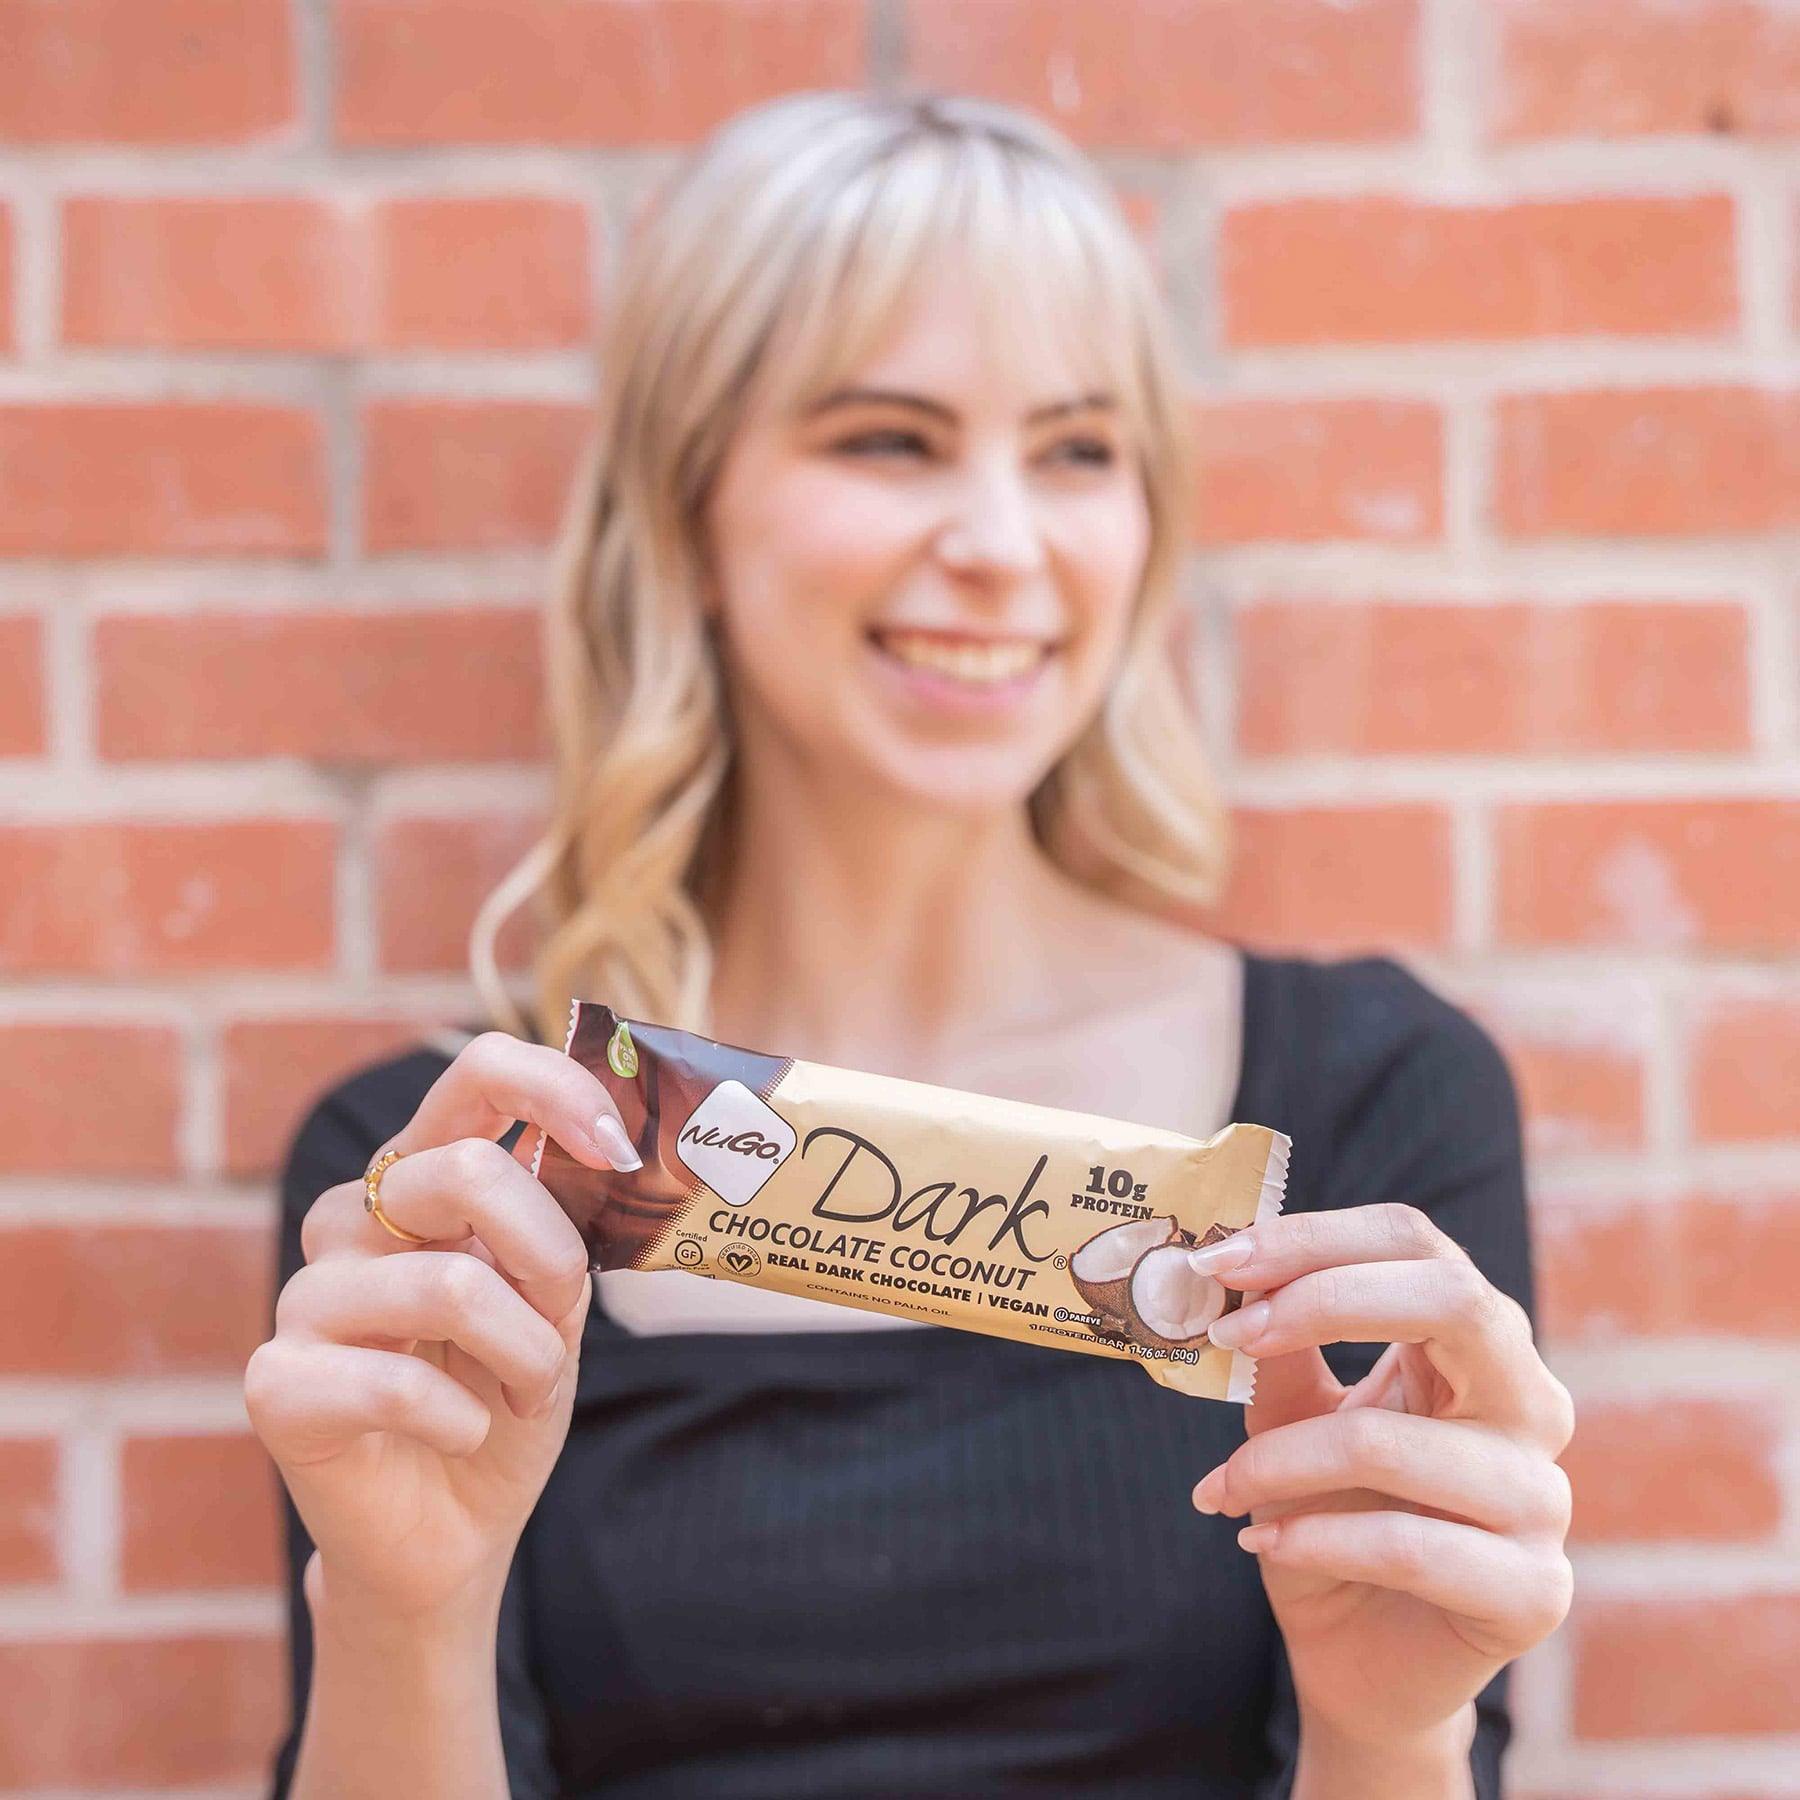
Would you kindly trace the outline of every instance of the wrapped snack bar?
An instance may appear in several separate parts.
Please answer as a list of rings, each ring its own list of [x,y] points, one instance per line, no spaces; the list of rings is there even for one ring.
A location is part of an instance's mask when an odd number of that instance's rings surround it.
[[[575,1001],[565,1048],[609,1089],[644,1165],[628,1172],[589,1168],[541,1132],[528,1139],[532,1169],[580,1229],[596,1269],[679,1270],[1085,1354],[1137,1361],[1157,1382],[1189,1395],[1244,1402],[1253,1396],[1254,1359],[1209,1342],[1214,1319],[1253,1297],[1193,1271],[1187,1253],[1281,1210],[1290,1141],[1269,1127],[1232,1122],[1206,1141],[1143,1125],[747,1050],[669,1027],[620,1017],[604,1003]]]

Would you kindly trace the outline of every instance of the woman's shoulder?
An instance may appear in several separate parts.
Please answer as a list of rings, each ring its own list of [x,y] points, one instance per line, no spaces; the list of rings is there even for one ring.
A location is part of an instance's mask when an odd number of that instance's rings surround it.
[[[1305,1123],[1335,1158],[1364,1155],[1386,1168],[1460,1161],[1468,1157],[1516,1159],[1522,1127],[1516,1081],[1502,1049],[1484,1024],[1431,980],[1390,955],[1280,959],[1291,994],[1289,1016],[1296,1077],[1305,1085]]]
[[[1424,975],[1389,953],[1336,957],[1292,957],[1277,959],[1292,971],[1298,1005],[1322,1023],[1328,1023],[1372,1053],[1388,1052],[1424,1041],[1472,1046],[1493,1040],[1471,1011],[1451,998],[1435,978]]]
[[[1298,1007],[1322,1038],[1337,1046],[1346,1060],[1377,1067],[1417,1058],[1440,1064],[1467,1063],[1506,1067],[1495,1038],[1467,1007],[1455,1001],[1437,982],[1390,955],[1290,959],[1298,969]]]

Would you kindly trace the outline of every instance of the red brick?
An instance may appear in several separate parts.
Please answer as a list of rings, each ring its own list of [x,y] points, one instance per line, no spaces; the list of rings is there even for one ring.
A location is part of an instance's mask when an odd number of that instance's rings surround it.
[[[1573,1722],[1578,1739],[1651,1739],[1779,1733],[1800,1730],[1800,1687],[1792,1678],[1800,1659],[1800,1593],[1777,1591],[1647,1599],[1608,1598],[1587,1601],[1572,1620]]]
[[[1575,1506],[1570,1539],[1582,1542],[1643,1542],[1677,1540],[1740,1543],[1767,1539],[1779,1529],[1782,1503],[1777,1459],[1779,1447],[1769,1400],[1664,1397],[1579,1403],[1576,1435],[1560,1460],[1570,1479]]]
[[[1502,1033],[1502,1042],[1517,1083],[1528,1149],[1535,1155],[1639,1148],[1644,1142],[1644,1070],[1641,1056],[1631,1052],[1515,1032]]]
[[[1196,539],[1219,545],[1261,539],[1308,541],[1337,538],[1420,543],[1442,535],[1442,415],[1428,403],[1371,399],[1308,399],[1256,398],[1209,402],[1197,409],[1198,481],[1194,502]]]
[[[1224,216],[1219,253],[1226,338],[1239,346],[1607,334],[1720,334],[1733,328],[1738,317],[1733,202],[1726,194],[1674,197],[1607,196],[1459,206],[1380,196],[1300,198],[1239,206]]]
[[[1247,753],[1480,754],[1747,749],[1751,741],[1747,630],[1738,605],[1616,603],[1447,605],[1298,600],[1255,604],[1238,614],[1239,740]]]
[[[296,351],[340,351],[356,345],[357,247],[353,231],[336,210],[311,198],[284,196],[244,198],[90,196],[66,200],[63,209],[64,260],[62,337],[69,344],[153,348],[282,349]]]
[[[371,403],[364,414],[367,449],[364,525],[365,544],[372,552],[547,546],[560,523],[582,446],[591,427],[590,408],[552,403],[394,399]]]
[[[530,196],[410,197],[383,202],[367,212],[348,202],[285,196],[77,197],[64,204],[63,338],[68,343],[139,348],[274,349],[305,352],[555,346],[580,341],[589,329],[587,232],[583,209],[574,202]]]
[[[1745,951],[1783,950],[1800,943],[1800,917],[1792,898],[1800,889],[1800,803],[1782,800],[1712,799],[1708,800],[1546,803],[1502,808],[1498,820],[1498,933],[1509,943],[1701,947]]]
[[[692,141],[738,110],[794,89],[861,87],[866,77],[867,0],[681,0],[675,5],[644,6],[635,0],[513,0],[501,9],[480,0],[433,0],[431,5],[393,4],[393,0],[340,0],[335,19],[338,65],[337,136],[349,145],[466,142],[570,143],[627,148]]]
[[[296,60],[286,0],[0,0],[0,141],[49,143],[87,141],[144,144],[240,143],[282,134],[297,121]]]
[[[13,311],[14,258],[12,217],[10,208],[0,203],[0,351],[11,353],[15,346],[15,329]]]
[[[261,1226],[140,1227],[87,1224],[0,1226],[0,1376],[156,1376],[237,1374],[269,1330],[274,1256]]]
[[[162,402],[0,405],[0,555],[90,555],[313,554],[326,545],[326,478],[323,435],[316,417],[295,408],[223,402]]]
[[[59,1452],[56,1440],[46,1437],[0,1439],[0,1584],[44,1584],[58,1581],[62,1570],[57,1535]]]
[[[333,1016],[241,1019],[227,1023],[223,1040],[225,1163],[228,1174],[246,1178],[265,1175],[277,1167],[308,1106],[332,1083],[356,1067],[406,1048],[441,1019]]]
[[[333,958],[336,827],[320,820],[271,820],[212,823],[42,823],[0,827],[0,972],[71,971],[116,976],[226,969],[324,968]]]
[[[368,337],[373,348],[394,350],[558,347],[584,341],[594,328],[587,223],[582,207],[572,202],[528,195],[397,198],[376,209],[372,221],[375,274]]]
[[[153,1177],[178,1173],[183,1051],[180,1033],[171,1028],[121,1021],[41,1022],[25,1020],[0,1023],[0,1172]]]
[[[1800,18],[1785,0],[1683,0],[1512,0],[1497,9],[1496,133],[1507,138],[1565,135],[1618,137],[1642,133],[1778,134],[1800,131]]]
[[[1231,876],[1225,896],[1206,921],[1210,928],[1234,938],[1299,948],[1343,950],[1391,945],[1428,946],[1445,943],[1451,927],[1451,850],[1447,818],[1436,808],[1423,805],[1250,811],[1236,813]]]
[[[385,613],[119,615],[97,620],[94,636],[97,742],[102,755],[113,759],[301,756],[328,763],[519,760],[542,752],[538,617],[535,609],[474,607]]]
[[[1699,387],[1514,395],[1500,400],[1497,419],[1495,512],[1500,528],[1509,535],[1602,534],[1665,536],[1701,533],[1755,533],[1800,525],[1800,390]]]
[[[127,1592],[275,1586],[282,1577],[277,1472],[260,1442],[248,1433],[126,1438],[120,1452],[121,1581]]]
[[[380,825],[374,852],[379,967],[390,972],[464,971],[468,966],[468,935],[479,906],[542,831],[542,821],[526,812],[463,816],[395,816]],[[498,948],[501,967],[522,968],[533,940],[529,905],[513,916],[501,933]]]
[[[266,1779],[271,1752],[287,1720],[286,1655],[279,1635],[220,1634],[169,1637],[8,1642],[0,1648],[0,1787],[97,1785],[134,1788],[234,1781],[248,1785]]]
[[[1348,6],[1323,0],[981,0],[908,0],[905,20],[911,77],[933,87],[985,93],[1042,113],[1072,138],[1090,144],[1161,152],[1199,146],[1381,141],[1409,136],[1419,127],[1417,72],[1419,9],[1413,0],[1361,0]]]
[[[1691,1043],[1691,1109],[1695,1134],[1703,1143],[1800,1139],[1800,1000],[1771,998],[1716,1001],[1702,1019]]]
[[[39,620],[33,615],[0,616],[0,756],[41,756],[46,750],[46,715],[43,668],[43,634]]]
[[[1800,1267],[1800,1193],[1695,1195],[1668,1202],[1540,1202],[1533,1207],[1533,1236],[1538,1255],[1542,1314],[1547,1334],[1558,1341],[1687,1335],[1792,1340],[1800,1335],[1800,1316],[1794,1305],[1794,1270]]]

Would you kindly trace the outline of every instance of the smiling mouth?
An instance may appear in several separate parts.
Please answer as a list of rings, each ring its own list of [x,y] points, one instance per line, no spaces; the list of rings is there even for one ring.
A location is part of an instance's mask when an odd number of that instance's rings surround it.
[[[995,687],[1019,680],[1037,670],[1054,653],[1055,645],[1039,640],[1013,638],[982,641],[924,632],[870,628],[866,636],[882,654],[903,665],[977,687]]]

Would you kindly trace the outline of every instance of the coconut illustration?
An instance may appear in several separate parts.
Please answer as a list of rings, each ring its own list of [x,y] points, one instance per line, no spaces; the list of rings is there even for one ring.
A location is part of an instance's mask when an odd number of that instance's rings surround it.
[[[1128,1334],[1127,1291],[1133,1269],[1141,1257],[1151,1249],[1179,1242],[1184,1234],[1171,1214],[1110,1226],[1082,1244],[1069,1259],[1069,1273],[1079,1293],[1108,1329],[1095,1331],[1098,1336],[1124,1339]]]
[[[1189,1252],[1227,1238],[1242,1228],[1216,1224],[1199,1236],[1180,1225],[1171,1214],[1109,1227],[1088,1240],[1070,1257],[1068,1272],[1098,1321],[1089,1328],[1104,1341],[1167,1349],[1205,1344],[1211,1323],[1241,1305],[1242,1293],[1190,1268]]]
[[[1134,1267],[1127,1287],[1127,1323],[1132,1337],[1145,1346],[1167,1349],[1191,1347],[1207,1343],[1209,1326],[1225,1312],[1225,1289],[1216,1279],[1194,1272],[1189,1263],[1189,1246],[1169,1243],[1146,1252]]]

